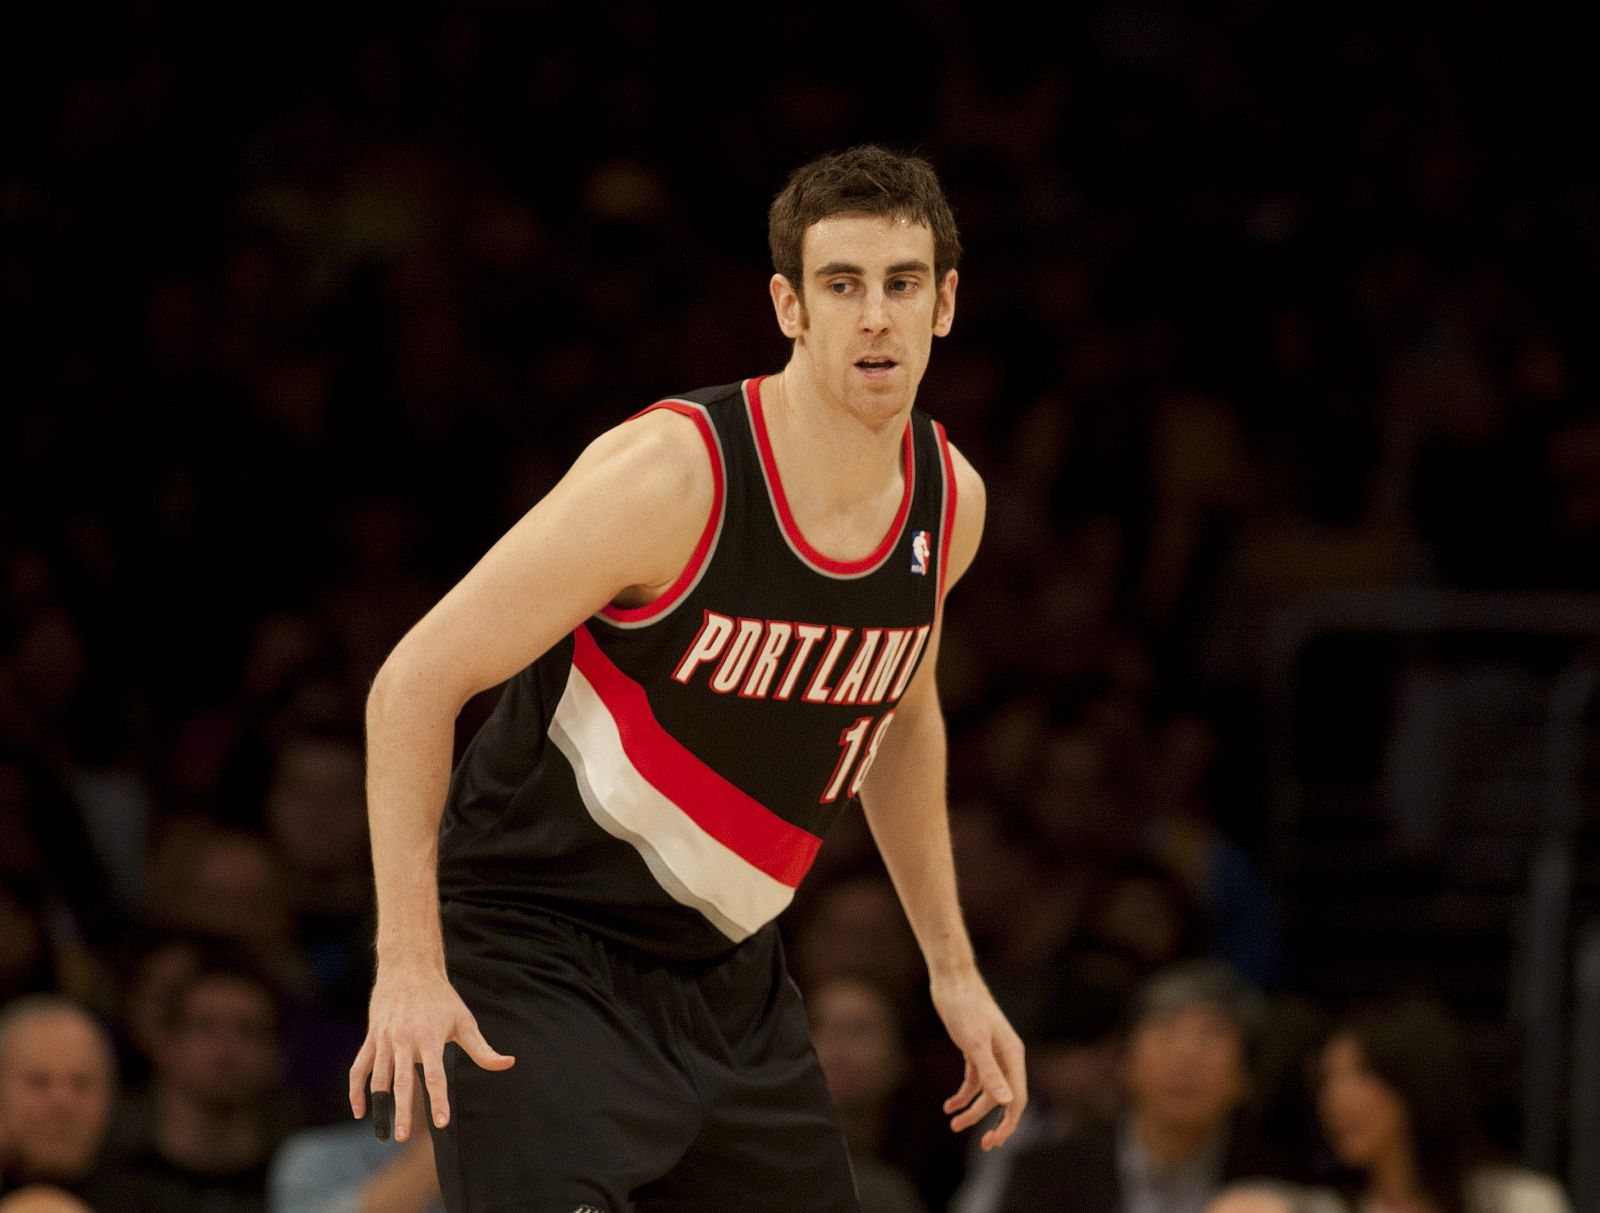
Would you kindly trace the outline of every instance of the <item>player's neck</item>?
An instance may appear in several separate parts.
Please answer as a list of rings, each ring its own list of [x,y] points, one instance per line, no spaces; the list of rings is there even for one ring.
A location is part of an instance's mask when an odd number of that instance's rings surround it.
[[[861,418],[821,393],[807,390],[808,381],[792,362],[783,373],[761,382],[760,396],[773,455],[795,522],[805,539],[826,556],[841,561],[860,560],[877,550],[895,517],[906,487],[902,457],[906,417]]]
[[[760,389],[764,415],[780,470],[790,493],[832,508],[849,509],[875,500],[888,488],[902,484],[903,440],[910,404],[886,424],[861,418],[819,388],[793,361],[783,372],[763,380]]]

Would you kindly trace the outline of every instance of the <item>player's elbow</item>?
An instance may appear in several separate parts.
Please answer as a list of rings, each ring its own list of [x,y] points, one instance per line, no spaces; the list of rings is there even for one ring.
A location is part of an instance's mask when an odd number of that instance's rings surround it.
[[[367,696],[366,713],[369,729],[392,717],[398,711],[418,712],[455,718],[472,693],[461,684],[459,667],[448,662],[434,660],[423,645],[412,643],[409,635],[390,653],[375,676]]]

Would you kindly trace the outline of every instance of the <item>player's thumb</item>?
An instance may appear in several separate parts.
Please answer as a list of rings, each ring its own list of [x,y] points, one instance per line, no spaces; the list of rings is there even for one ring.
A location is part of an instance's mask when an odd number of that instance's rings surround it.
[[[457,1035],[457,1042],[473,1062],[481,1068],[493,1071],[500,1071],[508,1069],[515,1064],[515,1057],[498,1053],[486,1041],[474,1019],[468,1014],[461,1023]]]

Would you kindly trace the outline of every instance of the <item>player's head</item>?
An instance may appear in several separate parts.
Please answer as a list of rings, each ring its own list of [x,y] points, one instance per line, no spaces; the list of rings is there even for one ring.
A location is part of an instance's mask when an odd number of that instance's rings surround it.
[[[954,217],[934,169],[924,158],[899,154],[875,145],[863,145],[817,159],[795,170],[769,209],[769,245],[775,272],[788,280],[804,300],[804,247],[806,231],[819,222],[843,214],[902,220],[928,228],[933,237],[935,281],[941,282],[959,263],[961,247]]]
[[[795,172],[769,212],[769,235],[776,270],[769,286],[780,331],[795,343],[790,366],[819,394],[874,428],[897,424],[912,404],[929,357],[932,338],[949,332],[953,318],[960,248],[951,211],[931,167],[925,161],[872,147],[860,147],[810,163]]]

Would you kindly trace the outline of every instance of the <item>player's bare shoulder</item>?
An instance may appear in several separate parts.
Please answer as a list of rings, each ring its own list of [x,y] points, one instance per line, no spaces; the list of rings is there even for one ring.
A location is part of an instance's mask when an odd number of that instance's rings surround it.
[[[567,478],[586,489],[594,507],[603,504],[592,496],[598,491],[608,496],[613,504],[631,513],[647,506],[661,509],[669,520],[697,514],[702,525],[713,498],[714,481],[706,444],[693,420],[666,409],[656,409],[629,419],[597,436],[576,460]]]
[[[593,508],[626,511],[651,557],[641,579],[618,597],[623,606],[647,600],[672,582],[690,558],[715,502],[715,479],[707,440],[696,421],[669,408],[656,408],[627,420],[597,437],[575,463],[571,474],[584,483]]]

